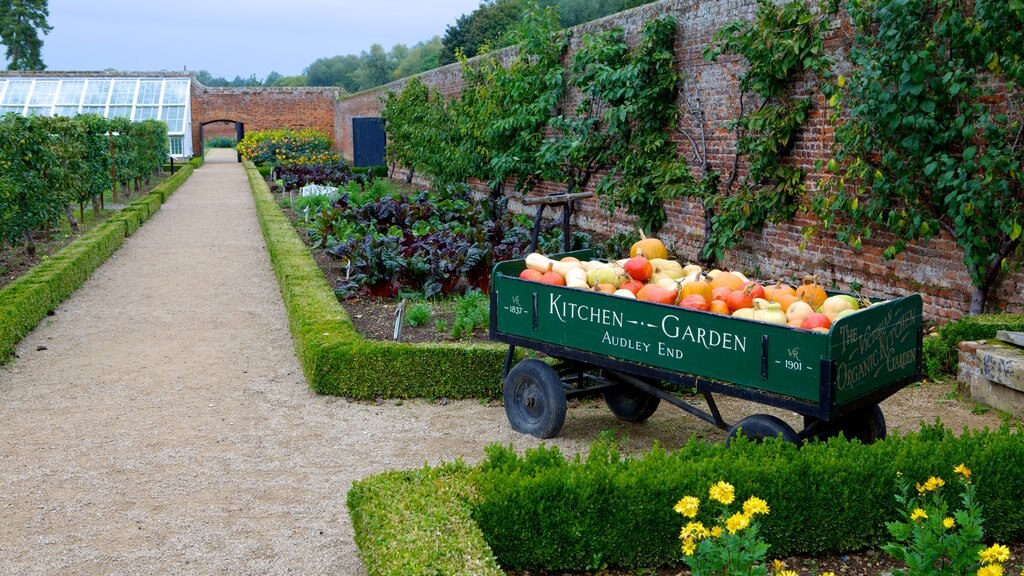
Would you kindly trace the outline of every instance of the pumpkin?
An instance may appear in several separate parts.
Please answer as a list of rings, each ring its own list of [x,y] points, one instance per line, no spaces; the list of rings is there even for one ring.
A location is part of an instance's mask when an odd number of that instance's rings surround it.
[[[733,291],[741,289],[743,287],[744,281],[733,273],[721,271],[715,274],[710,284],[712,289],[713,290],[720,287],[727,287]]]
[[[631,246],[630,253],[631,258],[641,254],[649,259],[668,259],[668,254],[667,249],[662,241],[656,238],[648,238],[641,228],[639,232],[641,240],[635,243]]]
[[[734,290],[726,296],[725,301],[731,311],[734,312],[740,309],[747,308],[752,308],[754,299],[748,290]]]
[[[726,315],[730,315],[730,311],[727,304],[722,300],[717,299],[711,301],[709,307],[709,311],[718,314]]]
[[[795,289],[791,286],[784,284],[779,280],[776,285],[769,285],[764,287],[765,293],[765,299],[772,301],[779,301],[778,296],[787,295],[795,296]]]
[[[809,304],[812,308],[816,310],[820,307],[827,297],[825,290],[818,284],[815,276],[805,276],[802,285],[796,289],[796,294],[800,299]]]
[[[675,304],[679,292],[670,290],[656,284],[646,284],[636,293],[636,298],[640,300],[665,304]]]
[[[519,278],[524,280],[535,281],[539,281],[542,275],[542,272],[531,268],[526,268],[519,274]]]
[[[690,294],[690,295],[683,297],[679,304],[683,308],[699,310],[705,311],[709,310],[709,305],[707,300],[700,294]]]
[[[565,286],[566,282],[564,277],[553,270],[548,271],[543,273],[539,279],[539,282],[547,284],[561,286]]]
[[[825,314],[814,312],[807,315],[801,324],[801,328],[810,330],[820,328],[824,328],[826,332],[831,327],[831,321]]]
[[[684,298],[691,295],[697,294],[702,296],[706,302],[710,302],[713,298],[711,285],[701,277],[699,275],[698,278],[683,285],[682,290],[682,294]]]

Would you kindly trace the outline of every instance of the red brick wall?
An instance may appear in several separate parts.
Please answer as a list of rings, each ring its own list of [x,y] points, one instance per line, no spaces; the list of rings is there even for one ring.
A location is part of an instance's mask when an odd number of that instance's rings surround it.
[[[918,292],[924,297],[926,316],[931,319],[955,318],[967,312],[973,289],[960,252],[950,238],[942,237],[924,245],[912,245],[893,261],[886,261],[881,254],[886,244],[883,236],[864,241],[863,249],[857,252],[823,235],[812,236],[802,251],[802,226],[817,224],[811,216],[802,213],[793,223],[768,227],[760,234],[747,233],[744,243],[728,253],[722,265],[767,279],[780,278],[792,280],[813,272],[826,284],[848,289],[853,282],[862,285],[866,294],[883,297]],[[697,0],[665,0],[580,26],[573,30],[572,49],[584,34],[621,25],[632,39],[647,21],[664,14],[674,15],[678,22],[676,52],[679,68],[685,76],[686,93],[678,96],[684,111],[678,130],[671,135],[695,167],[693,149],[683,133],[700,134],[696,115],[686,113],[687,103],[699,102],[704,114],[709,164],[727,175],[735,145],[734,135],[722,126],[738,114],[737,59],[723,59],[716,63],[703,62],[702,53],[714,33],[727,23],[754,15],[756,0],[718,0],[710,3]],[[793,150],[794,162],[809,173],[805,182],[809,194],[813,192],[821,176],[814,171],[815,161],[829,156],[833,136],[820,96]],[[698,205],[686,200],[669,204],[670,220],[659,236],[672,244],[681,258],[695,261],[701,244],[704,225]],[[351,117],[379,115],[381,95],[388,91],[401,91],[403,80],[375,90],[340,100],[337,104],[338,131],[335,135],[343,154],[351,158]],[[624,215],[607,215],[592,199],[583,205],[574,221],[577,226],[604,234],[631,229],[631,219]],[[989,296],[991,309],[1024,313],[1024,273],[1008,274]],[[446,94],[458,93],[462,84],[457,64],[425,73],[419,77],[428,87]],[[827,48],[834,53],[849,36],[836,29],[826,39]],[[537,189],[537,194],[560,191],[560,184],[548,182]],[[811,91],[814,86],[804,85],[797,90]]]
[[[200,154],[199,128],[204,122],[223,120],[243,123],[246,132],[269,129],[286,128],[300,129],[313,128],[332,136],[336,134],[335,123],[335,103],[342,90],[333,88],[210,88],[193,81],[191,98],[193,143],[196,154]],[[204,136],[209,136],[204,128]]]

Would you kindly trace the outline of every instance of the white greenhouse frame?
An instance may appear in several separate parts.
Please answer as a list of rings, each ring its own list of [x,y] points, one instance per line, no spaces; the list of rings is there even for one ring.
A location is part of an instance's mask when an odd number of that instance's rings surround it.
[[[36,76],[20,75],[0,76],[0,115],[13,112],[21,115],[70,116],[92,112],[106,118],[123,117],[136,121],[151,119],[163,120],[168,126],[169,146],[168,155],[177,159],[191,158],[193,154],[191,110],[191,76],[160,77],[156,76],[63,76],[56,74]]]

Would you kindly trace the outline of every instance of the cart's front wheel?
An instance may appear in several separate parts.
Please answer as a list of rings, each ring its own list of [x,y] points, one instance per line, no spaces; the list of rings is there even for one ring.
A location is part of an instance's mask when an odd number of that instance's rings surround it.
[[[564,386],[556,371],[549,365],[537,359],[524,359],[515,365],[509,372],[504,381],[504,404],[507,417],[514,430],[541,438],[551,438],[557,435],[564,423],[567,410],[567,404]]]
[[[603,396],[606,403],[610,410],[618,419],[630,422],[643,422],[655,413],[660,403],[660,398],[627,383],[619,382],[614,388],[604,391]]]
[[[755,414],[742,419],[729,429],[726,442],[727,447],[733,439],[741,433],[745,437],[757,443],[766,438],[780,437],[785,441],[800,445],[800,438],[793,428],[779,418],[771,415]]]

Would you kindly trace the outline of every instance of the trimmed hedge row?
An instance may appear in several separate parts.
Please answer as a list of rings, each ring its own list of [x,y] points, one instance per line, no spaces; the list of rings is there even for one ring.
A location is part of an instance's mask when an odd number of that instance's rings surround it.
[[[494,557],[504,569],[586,570],[597,558],[611,567],[633,569],[680,564],[678,534],[684,520],[672,507],[683,495],[694,495],[707,504],[707,487],[721,479],[736,485],[738,501],[754,495],[766,499],[772,512],[762,520],[761,534],[770,545],[769,557],[850,551],[888,542],[884,522],[896,519],[896,477],[900,473],[914,482],[935,475],[951,480],[956,464],[967,463],[984,509],[986,539],[1007,542],[1024,539],[1024,512],[1018,502],[1024,488],[1024,437],[1019,430],[964,432],[959,438],[939,424],[911,434],[865,445],[839,438],[798,447],[781,441],[717,443],[692,441],[673,454],[657,449],[636,457],[623,458],[610,443],[596,442],[587,457],[565,458],[556,448],[540,447],[519,455],[510,447],[490,446],[485,461],[473,469],[450,468],[442,484],[431,470],[384,474],[356,482],[347,497],[360,553],[369,574],[407,574],[406,566],[417,566],[417,573],[455,574],[451,564],[431,557],[434,535],[444,532],[473,534],[479,528],[489,546],[471,561],[480,566]],[[430,492],[465,483],[470,487],[456,491],[473,513],[467,519],[461,508]],[[960,502],[952,481],[945,494],[954,508]],[[390,559],[401,549],[404,563],[397,567]],[[697,518],[709,524],[708,507]],[[455,510],[448,518],[433,507]]]
[[[274,200],[264,179],[252,163],[246,162],[247,173],[273,268],[278,279],[298,355],[308,382],[315,392],[365,400],[381,397],[396,398],[495,398],[501,395],[500,383],[506,347],[494,344],[431,343],[423,344],[368,340],[359,335],[306,247]]]
[[[347,505],[355,528],[355,540],[369,576],[424,574],[480,576],[503,576],[483,535],[472,518],[472,511],[468,503],[472,499],[469,469],[459,462],[440,468],[406,472],[390,472],[355,483],[348,495]]]
[[[997,330],[1024,331],[1024,314],[1001,314],[999,315],[987,315],[967,316],[955,321],[942,325],[935,336],[927,338],[923,341],[924,363],[925,374],[932,380],[941,379],[945,376],[956,374],[959,360],[958,347],[960,342],[995,338]]]
[[[87,280],[94,270],[119,248],[127,237],[131,235],[158,210],[160,206],[193,172],[195,164],[190,163],[159,184],[149,193],[135,200],[111,217],[74,241],[52,257],[47,258],[27,273],[0,291],[0,359],[13,355],[15,345],[77,288]]]

